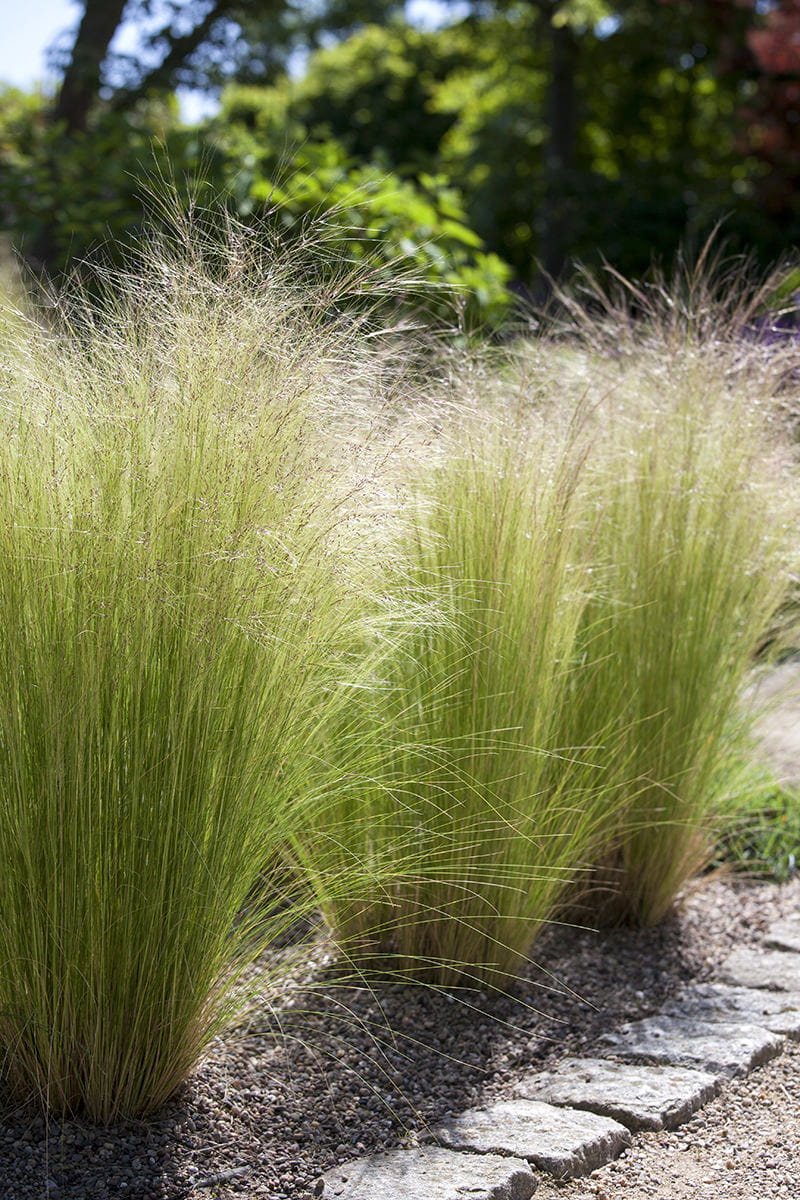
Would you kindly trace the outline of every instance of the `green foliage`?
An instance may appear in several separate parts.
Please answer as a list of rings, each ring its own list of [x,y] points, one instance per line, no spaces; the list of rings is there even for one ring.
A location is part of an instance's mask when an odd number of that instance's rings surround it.
[[[175,103],[148,103],[122,116],[103,114],[89,131],[65,137],[62,128],[49,124],[45,99],[38,95],[28,96],[13,88],[0,92],[0,211],[4,228],[10,232],[16,249],[57,275],[102,250],[104,257],[118,260],[140,237],[147,222],[145,196],[150,189],[163,187],[163,180],[169,180],[186,202],[202,188],[202,180],[213,175],[212,152],[202,147],[195,132],[180,128]]]
[[[559,26],[568,25],[579,30],[593,29],[600,21],[613,15],[615,7],[606,0],[562,0],[561,4],[556,2],[551,18],[552,25]]]
[[[317,51],[311,58],[304,76],[296,81],[285,79],[267,91],[250,90],[253,106],[249,114],[243,109],[241,89],[231,88],[223,94],[222,121],[246,119],[254,131],[268,132],[265,109],[302,125],[315,140],[334,139],[359,161],[381,159],[404,175],[430,171],[435,164],[439,143],[453,120],[452,115],[433,111],[431,105],[438,84],[451,70],[468,65],[473,47],[470,39],[453,30],[444,35],[428,34],[400,22],[387,26],[370,25],[339,45]]]
[[[403,178],[378,162],[358,163],[332,138],[315,141],[304,127],[293,122],[286,126],[279,96],[249,89],[229,94],[220,129],[218,146],[225,156],[224,176],[240,218],[268,219],[287,232],[304,230],[310,220],[323,228],[334,255],[372,266],[378,276],[393,279],[406,290],[406,305],[447,318],[459,306],[467,326],[499,324],[508,311],[510,299],[506,287],[511,271],[496,255],[485,252],[480,238],[469,228],[460,195],[443,176],[423,174],[413,180]]]
[[[230,98],[231,125],[216,123],[213,138],[179,126],[174,104],[145,104],[123,115],[101,114],[90,130],[67,137],[48,123],[45,101],[10,90],[0,95],[0,212],[18,250],[56,274],[92,257],[118,263],[134,248],[145,227],[159,217],[158,198],[168,187],[185,209],[213,196],[230,197],[228,205],[255,227],[265,223],[283,230],[288,240],[302,240],[310,222],[324,226],[332,256],[370,264],[386,279],[407,279],[406,307],[447,318],[459,309],[467,326],[498,325],[508,308],[508,268],[497,256],[485,252],[480,239],[467,225],[461,197],[442,176],[426,175],[415,181],[400,178],[379,163],[356,163],[335,140],[313,141],[302,126],[291,125],[292,145],[288,147],[280,106],[272,94],[248,88]]]
[[[643,274],[655,257],[670,261],[681,242],[700,243],[720,216],[729,216],[728,233],[739,244],[754,245],[763,257],[775,257],[785,248],[787,231],[752,209],[766,169],[754,153],[743,154],[736,132],[747,89],[740,75],[719,70],[719,37],[711,19],[682,5],[632,3],[616,8],[592,1],[553,7],[553,22],[568,27],[575,55],[568,87],[577,112],[575,135],[555,180],[546,158],[553,63],[547,25],[540,5],[509,5],[501,14],[483,10],[444,29],[426,32],[398,25],[366,27],[342,43],[311,55],[302,79],[277,83],[264,103],[316,139],[334,138],[360,163],[379,161],[405,178],[442,173],[462,192],[468,224],[525,280],[531,278],[547,237],[545,195],[555,185],[572,258],[593,263],[601,254],[626,274]],[[246,118],[254,130],[265,131],[255,104]],[[612,14],[618,21],[604,32],[598,22]]]
[[[728,829],[718,845],[714,862],[715,866],[730,866],[747,874],[783,882],[795,876],[800,868],[800,797],[796,790],[783,788],[774,784],[770,786],[762,785],[754,794],[750,794],[731,816]]]
[[[430,31],[408,25],[393,0],[326,1],[316,6],[212,4],[195,41],[165,26],[160,36],[173,51],[163,69],[111,56],[104,71],[119,84],[108,102],[89,96],[73,137],[49,126],[42,107],[8,91],[0,99],[0,207],[5,225],[33,259],[57,272],[101,245],[138,236],[142,223],[141,194],[162,174],[189,196],[207,179],[212,192],[237,191],[240,213],[279,194],[289,222],[319,209],[318,192],[342,234],[339,247],[354,252],[340,216],[353,193],[352,225],[376,231],[376,262],[405,261],[421,279],[470,291],[468,320],[497,324],[507,263],[521,284],[540,283],[538,262],[557,274],[568,261],[596,264],[603,258],[628,276],[644,276],[655,259],[670,262],[681,245],[698,246],[722,217],[732,244],[772,262],[800,237],[796,181],[796,98],[782,71],[781,44],[796,18],[782,8],[754,17],[752,7],[731,1],[695,4],[565,0],[471,5],[467,16]],[[269,88],[233,86],[223,97],[222,116],[194,133],[179,128],[166,89],[189,79],[208,87],[232,77],[244,82],[269,81]],[[300,78],[283,73],[299,47],[308,55]],[[480,246],[469,247],[453,221],[479,238]],[[296,169],[303,178],[295,187],[288,178]],[[318,174],[320,187],[309,187],[308,175]]]
[[[766,313],[796,312],[797,306],[797,298],[800,293],[800,267],[793,265],[777,272],[773,287],[771,287],[764,299],[761,310]]]
[[[325,843],[317,837],[312,889],[287,876],[285,862],[306,827],[318,830],[338,788],[355,789],[365,742],[354,743],[345,774],[329,763],[320,729],[344,708],[362,666],[354,651],[369,642],[364,622],[368,581],[361,531],[343,511],[356,493],[334,430],[337,396],[353,424],[352,401],[385,384],[385,372],[364,376],[364,354],[351,323],[332,320],[330,293],[321,299],[300,286],[302,263],[268,262],[238,234],[225,247],[192,233],[168,254],[151,241],[146,271],[115,279],[113,293],[50,316],[48,333],[31,322],[0,322],[4,401],[0,422],[0,951],[0,1056],[3,1084],[19,1100],[104,1121],[149,1113],[165,1102],[242,1000],[240,972],[283,929],[334,889],[358,890],[358,862],[334,880],[324,872]],[[260,875],[271,907],[252,905],[252,887]]]
[[[543,151],[547,133],[544,111],[548,71],[530,22],[519,16],[513,21],[500,21],[483,29],[481,38],[474,32],[475,48],[471,63],[444,79],[431,103],[435,111],[451,115],[452,124],[440,148],[442,166],[468,197],[468,210],[475,227],[490,246],[500,246],[520,278],[530,278],[539,245],[537,222],[544,195]],[[571,205],[570,196],[562,190],[559,203],[566,208]]]
[[[591,25],[572,29],[577,49],[572,85],[579,117],[568,163],[557,182],[561,215],[568,228],[571,258],[595,263],[600,253],[624,274],[643,274],[655,256],[669,261],[682,241],[703,238],[720,214],[743,210],[762,171],[757,163],[738,154],[734,140],[736,90],[718,79],[708,59],[688,53],[698,34],[690,35],[681,16],[660,5],[655,29],[653,8],[632,6],[613,35],[598,37]],[[441,164],[466,195],[471,222],[488,244],[510,261],[521,278],[530,277],[534,258],[542,256],[542,207],[548,179],[544,154],[548,132],[547,97],[551,62],[534,14],[521,8],[510,22],[483,22],[476,32],[471,66],[446,78],[431,101],[434,110],[450,113],[455,119],[441,145]]]

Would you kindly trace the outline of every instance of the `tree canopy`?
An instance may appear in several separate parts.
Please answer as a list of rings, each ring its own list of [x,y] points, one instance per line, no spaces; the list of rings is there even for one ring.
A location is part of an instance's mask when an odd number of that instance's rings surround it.
[[[409,24],[397,0],[87,0],[54,97],[26,97],[9,90],[0,98],[0,212],[6,227],[31,258],[59,270],[98,245],[135,237],[143,219],[140,196],[154,176],[171,178],[186,196],[202,188],[253,220],[268,214],[287,229],[323,212],[350,257],[372,253],[388,270],[401,260],[425,277],[474,289],[484,311],[498,313],[505,283],[513,276],[520,287],[536,287],[544,272],[556,276],[576,261],[609,263],[631,275],[702,240],[721,218],[730,241],[772,260],[800,239],[800,0],[470,0],[432,30]],[[194,129],[182,126],[172,93],[186,85],[220,94],[220,113]],[[114,40],[123,19],[139,31],[136,50],[122,55]]]

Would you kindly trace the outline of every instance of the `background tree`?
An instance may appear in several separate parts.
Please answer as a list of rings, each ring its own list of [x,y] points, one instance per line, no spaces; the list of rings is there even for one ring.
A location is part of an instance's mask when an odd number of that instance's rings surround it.
[[[303,77],[258,90],[229,89],[224,98],[221,125],[242,123],[273,148],[290,137],[320,141],[333,137],[359,161],[382,163],[405,178],[440,172],[462,192],[469,222],[492,250],[510,262],[521,282],[534,282],[537,260],[556,275],[570,258],[596,261],[601,254],[627,272],[641,273],[653,256],[671,258],[681,241],[699,242],[723,214],[731,214],[730,235],[745,238],[761,165],[753,154],[742,154],[737,140],[744,75],[730,66],[733,48],[747,57],[746,32],[753,14],[738,11],[738,34],[713,6],[707,12],[677,4],[560,5],[525,2],[474,13],[453,26],[430,34],[402,25],[367,28],[310,58]],[[765,252],[775,251],[777,230],[761,231]]]
[[[346,253],[358,258],[370,237],[386,270],[405,253],[417,270],[441,283],[450,273],[479,280],[483,297],[493,296],[508,262],[520,288],[541,287],[541,270],[556,276],[577,260],[590,264],[607,260],[627,274],[641,275],[655,258],[669,260],[680,246],[698,244],[722,217],[732,243],[773,259],[800,237],[800,0],[476,0],[443,28],[427,31],[408,24],[398,0],[128,0],[86,0],[74,44],[63,60],[63,83],[52,104],[8,92],[0,102],[0,206],[5,225],[30,256],[58,271],[100,244],[136,239],[143,218],[139,196],[153,175],[172,177],[181,192],[225,195],[242,215],[275,213],[286,228],[324,209],[326,196]],[[172,95],[182,85],[223,91],[220,115],[191,130],[182,126]],[[132,54],[118,54],[113,37],[123,18],[139,28],[139,44]]]
[[[87,0],[70,58],[67,64],[53,110],[53,121],[63,123],[68,131],[85,130],[90,109],[100,92],[102,66],[108,54],[110,44],[122,19],[127,0]]]
[[[297,5],[288,0],[83,0],[83,12],[71,48],[59,57],[62,81],[53,109],[53,121],[64,123],[68,131],[85,130],[93,108],[102,100],[117,111],[129,109],[147,97],[168,93],[179,87],[214,89],[231,77],[269,82],[281,71],[294,51],[314,49],[325,35],[345,36],[369,21],[385,19],[390,12],[401,7],[395,0],[321,0],[311,5]],[[122,23],[139,34],[133,53],[114,52],[111,44]]]

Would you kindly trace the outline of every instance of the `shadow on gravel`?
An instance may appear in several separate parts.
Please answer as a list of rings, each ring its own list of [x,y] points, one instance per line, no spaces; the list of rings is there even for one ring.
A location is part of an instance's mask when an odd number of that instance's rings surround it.
[[[566,926],[551,926],[539,940],[535,962],[511,994],[492,995],[469,989],[458,991],[391,983],[347,988],[333,986],[283,1015],[284,1030],[298,1040],[285,1046],[282,1052],[288,1069],[313,1055],[324,1071],[326,1088],[335,1094],[353,1093],[367,1109],[380,1109],[390,1097],[396,1115],[392,1123],[396,1134],[422,1127],[427,1121],[478,1102],[500,1090],[505,1080],[527,1066],[538,1068],[567,1054],[585,1053],[600,1035],[621,1022],[653,1012],[685,982],[708,973],[707,968],[684,944],[679,920],[674,916],[657,929],[644,931],[618,930],[598,932]],[[324,1109],[328,1098],[320,1093],[319,1106]]]
[[[502,1093],[504,1083],[566,1055],[587,1053],[598,1036],[621,1022],[653,1012],[687,980],[709,974],[696,931],[687,941],[681,921],[675,916],[656,930],[595,932],[564,926],[549,927],[537,944],[536,961],[512,994],[497,997],[476,991],[450,992],[395,983],[344,987],[320,978],[314,990],[298,993],[290,1006],[255,1014],[235,1035],[218,1044],[174,1102],[154,1119],[102,1129],[74,1121],[49,1123],[12,1114],[0,1125],[0,1176],[3,1200],[119,1200],[200,1200],[205,1197],[299,1200],[312,1196],[316,1176],[336,1161],[392,1146],[428,1123]]]

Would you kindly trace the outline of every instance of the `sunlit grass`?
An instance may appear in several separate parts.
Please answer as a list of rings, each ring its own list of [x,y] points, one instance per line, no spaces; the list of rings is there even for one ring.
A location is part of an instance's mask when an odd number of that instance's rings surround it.
[[[638,314],[565,305],[565,325],[485,360],[411,348],[398,366],[397,330],[384,337],[370,321],[367,282],[325,271],[322,286],[300,262],[257,252],[234,231],[226,244],[194,232],[140,271],[118,277],[38,324],[22,304],[4,301],[0,457],[0,1032],[3,1083],[14,1098],[102,1121],[153,1111],[172,1095],[242,1001],[241,971],[300,916],[321,912],[349,966],[443,985],[507,987],[524,965],[543,923],[592,895],[588,919],[655,923],[715,851],[750,744],[740,701],[743,683],[790,584],[797,511],[797,469],[785,447],[785,378],[756,342],[741,343],[742,310],[717,312],[701,287],[695,315],[685,295],[637,296]],[[272,988],[269,952],[255,978]]]
[[[341,685],[363,636],[358,541],[343,514],[352,481],[340,471],[341,448],[322,430],[345,384],[349,342],[315,295],[305,296],[287,265],[253,271],[235,244],[207,259],[202,239],[155,261],[145,274],[117,279],[102,305],[67,309],[56,334],[20,325],[0,420],[0,1009],[3,1077],[12,1094],[62,1112],[83,1111],[100,1122],[155,1110],[174,1092],[232,1008],[237,973],[292,916],[298,890],[286,886],[283,850],[341,786],[320,751],[319,727],[347,698]],[[263,873],[272,915],[246,904]],[[358,887],[353,871],[333,886]]]
[[[392,846],[418,847],[417,877],[403,877],[370,907],[333,910],[334,925],[349,936],[359,929],[387,959],[385,966],[400,975],[450,984],[505,986],[522,966],[543,922],[551,918],[560,894],[585,863],[597,831],[619,800],[611,791],[597,789],[594,747],[563,742],[565,706],[573,704],[582,684],[576,676],[576,641],[586,600],[578,546],[578,498],[583,456],[578,433],[530,423],[496,422],[485,415],[482,424],[454,434],[454,442],[421,467],[425,479],[414,488],[414,520],[404,543],[406,574],[393,583],[413,603],[429,605],[427,618],[387,664],[379,716],[392,749],[358,855],[391,852]]]
[[[592,314],[571,302],[558,332],[514,346],[503,370],[463,365],[451,377],[440,424],[445,432],[418,469],[414,533],[405,539],[406,577],[393,585],[430,605],[429,623],[399,653],[385,680],[381,733],[398,744],[392,780],[376,794],[365,855],[417,840],[422,868],[371,905],[333,913],[340,929],[359,929],[402,975],[503,986],[521,966],[542,924],[564,905],[586,922],[657,923],[669,911],[683,886],[711,861],[753,751],[741,695],[757,652],[791,586],[797,507],[797,478],[782,414],[781,373],[757,341],[742,342],[756,302],[720,303],[702,271],[650,296],[637,294],[636,320],[610,301]],[[423,746],[429,768],[424,791],[417,783]]]
[[[791,589],[796,560],[797,476],[782,417],[781,375],[762,345],[748,336],[754,303],[752,291],[739,300],[701,272],[650,292],[634,289],[637,314],[633,321],[617,299],[598,316],[599,292],[593,292],[594,317],[572,303],[574,371],[582,365],[585,404],[592,409],[593,444],[584,476],[585,553],[594,577],[580,635],[584,665],[582,693],[605,711],[612,737],[601,757],[605,774],[626,788],[630,803],[610,824],[611,847],[593,882],[604,890],[593,893],[585,910],[592,919],[654,924],[666,914],[683,884],[709,862],[740,766],[753,753],[740,694],[768,629],[778,645],[782,633],[775,616]],[[581,704],[572,707],[574,742],[592,741],[597,716]]]

